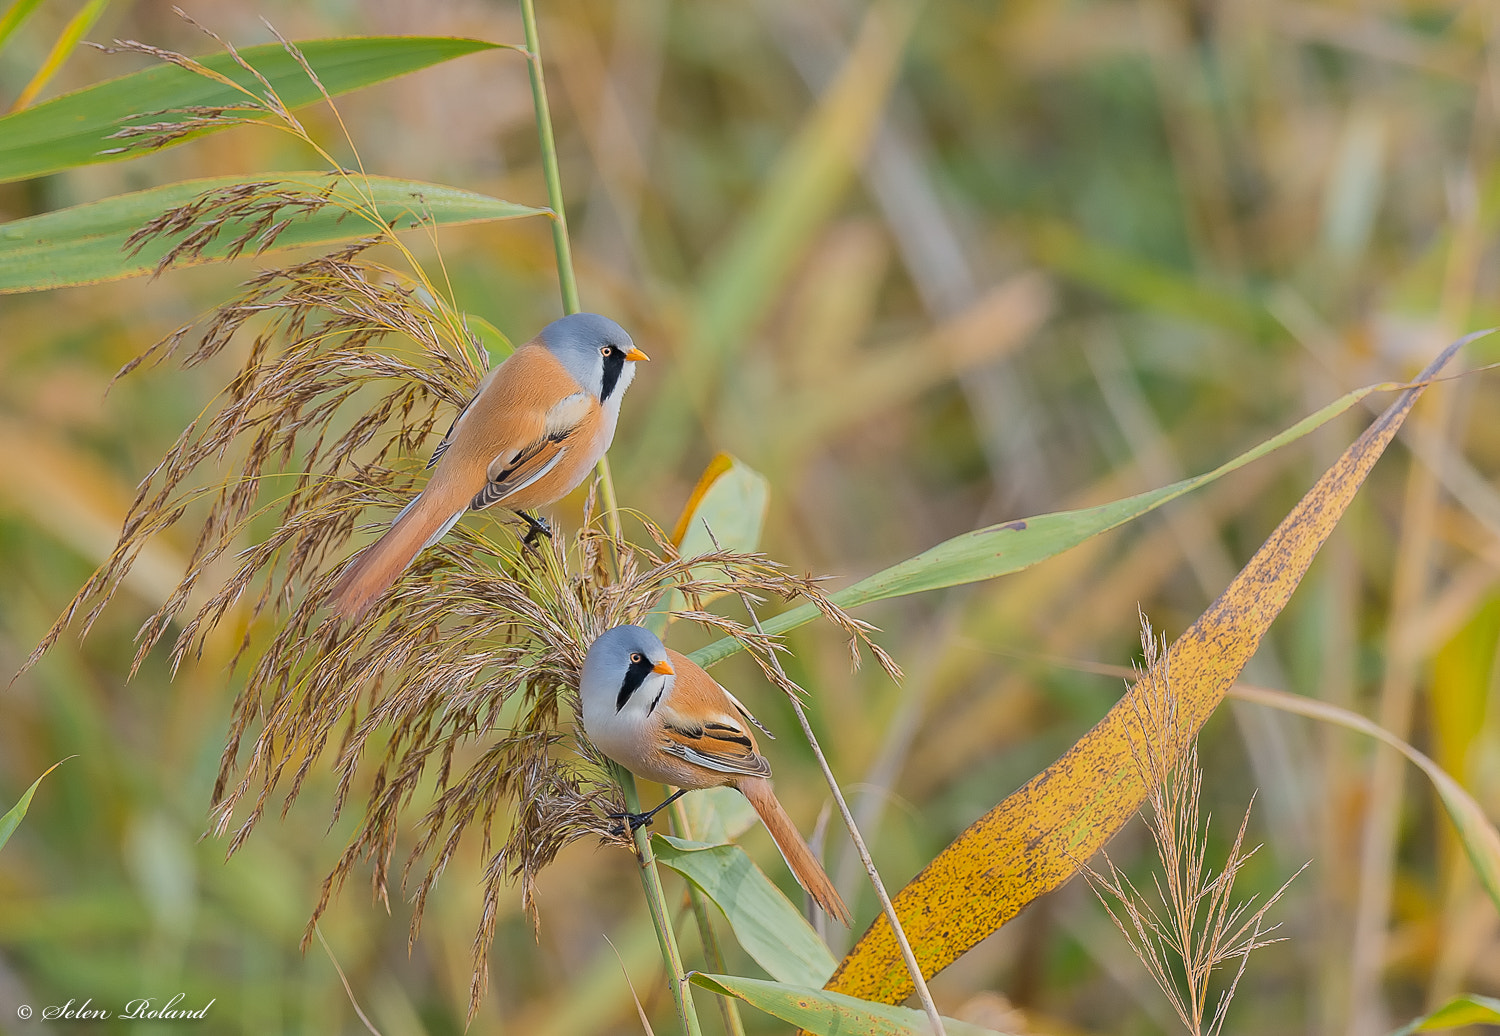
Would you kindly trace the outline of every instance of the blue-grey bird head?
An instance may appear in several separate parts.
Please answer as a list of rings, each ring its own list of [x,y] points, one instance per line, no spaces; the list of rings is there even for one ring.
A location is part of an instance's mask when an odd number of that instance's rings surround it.
[[[587,654],[580,681],[580,695],[583,707],[585,729],[596,739],[624,714],[632,716],[648,714],[658,698],[670,688],[675,678],[666,648],[654,633],[637,625],[622,625],[606,631],[593,642]]]
[[[554,354],[573,378],[603,404],[616,405],[633,378],[636,363],[648,359],[645,353],[636,348],[630,336],[615,322],[598,314],[580,313],[564,317],[548,325],[537,336],[538,341]]]

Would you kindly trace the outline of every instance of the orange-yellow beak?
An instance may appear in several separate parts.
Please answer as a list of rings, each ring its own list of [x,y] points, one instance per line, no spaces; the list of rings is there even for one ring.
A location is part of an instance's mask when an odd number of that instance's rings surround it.
[[[649,356],[637,347],[633,346],[625,353],[625,359],[632,361],[649,361]]]
[[[659,674],[668,675],[675,675],[675,671],[667,660],[662,660],[654,665],[652,671]]]

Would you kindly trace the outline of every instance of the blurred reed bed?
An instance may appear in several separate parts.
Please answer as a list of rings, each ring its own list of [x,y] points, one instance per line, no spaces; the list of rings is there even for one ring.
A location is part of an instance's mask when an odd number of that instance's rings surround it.
[[[1442,342],[1495,318],[1496,23],[1484,5],[1142,2],[932,6],[890,39],[838,3],[549,3],[543,29],[580,280],[590,307],[619,318],[657,361],[634,389],[611,457],[622,502],[668,525],[712,452],[727,448],[767,475],[773,488],[765,550],[795,569],[855,578],[977,524],[1114,498],[1213,465],[1353,385],[1410,374]],[[359,819],[346,815],[324,833],[339,775],[326,763],[309,769],[296,808],[260,829],[227,864],[206,813],[241,676],[224,676],[241,643],[269,644],[276,629],[245,611],[172,670],[166,650],[150,650],[127,685],[119,662],[189,569],[196,536],[174,531],[152,540],[84,645],[69,636],[6,694],[0,733],[0,802],[66,754],[0,859],[0,1001],[133,996],[143,983],[221,999],[227,1029],[350,1032],[359,1024],[327,959],[291,950]],[[1163,631],[1186,625],[1352,434],[1353,420],[1152,517],[1013,578],[868,609],[908,681],[849,671],[843,637],[811,627],[793,634],[789,676],[814,690],[814,721],[855,798],[887,882],[903,882],[976,815],[1048,763],[1119,696],[1118,684],[1072,664],[1131,657],[1138,603]],[[1342,733],[1237,705],[1204,731],[1204,809],[1237,815],[1260,788],[1248,838],[1267,847],[1239,876],[1246,893],[1267,896],[1306,858],[1314,862],[1278,906],[1286,941],[1259,951],[1242,979],[1230,1027],[1241,1032],[1384,1032],[1459,989],[1500,995],[1500,925],[1430,801],[1389,758]],[[1431,391],[1264,646],[1250,679],[1357,709],[1416,742],[1500,816],[1495,380],[1479,377]],[[254,267],[253,263],[0,301],[8,346],[0,354],[0,660],[16,670],[110,548],[139,481],[245,358],[233,348],[191,372],[141,371],[104,391],[125,361],[229,296]],[[538,934],[513,895],[497,899],[490,989],[473,1031],[639,1032],[620,964],[596,934],[607,926],[659,1032],[672,1016],[627,858],[575,845],[537,880]],[[932,983],[942,1009],[1039,1033],[1176,1031],[1172,1013],[1099,907],[1076,881],[988,940]],[[521,62],[484,54],[348,97],[339,106],[369,167],[538,204],[544,195]],[[461,1030],[486,859],[473,847],[456,851],[426,904],[421,938],[406,955],[410,907],[344,894],[320,922],[362,1005],[385,1034]],[[443,231],[442,260],[461,308],[523,338],[556,313],[546,228],[522,224]],[[0,188],[0,209],[12,217],[177,176],[306,166],[296,142],[242,128],[151,158]],[[257,7],[290,38],[360,32],[455,32],[518,41],[513,9],[447,4],[337,11],[293,5]],[[45,7],[0,54],[0,100],[17,96],[69,14]],[[110,6],[95,33],[200,47],[160,6]],[[823,796],[811,759],[777,741],[778,790],[795,816],[814,816]],[[750,665],[732,660],[724,677],[775,730],[795,721]],[[236,42],[267,39],[248,8],[212,3],[191,12]],[[103,78],[131,59],[82,52],[60,70],[53,89]],[[1139,830],[1114,842],[1110,856],[1134,880],[1147,874],[1148,838]],[[833,870],[862,921],[873,915],[839,839],[830,836]],[[581,527],[577,498],[557,508],[563,528]],[[1222,859],[1230,836],[1214,827],[1208,850]],[[260,542],[254,521],[228,552]]]

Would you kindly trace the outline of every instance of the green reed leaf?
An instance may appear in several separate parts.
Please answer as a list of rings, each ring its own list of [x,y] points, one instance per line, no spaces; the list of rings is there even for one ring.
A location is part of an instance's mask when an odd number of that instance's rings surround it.
[[[1017,572],[1061,553],[1197,489],[1311,432],[1373,393],[1394,390],[1400,386],[1388,383],[1353,390],[1277,435],[1211,471],[1145,493],[1093,507],[1016,520],[962,534],[830,595],[832,602],[846,609],[893,597],[981,581]],[[800,627],[820,615],[815,605],[805,604],[761,622],[766,633],[775,635]],[[732,638],[722,638],[690,654],[699,665],[710,666],[743,649],[743,644]]]
[[[723,911],[743,949],[777,981],[820,987],[832,975],[837,963],[828,948],[800,912],[738,845],[711,845],[658,834],[653,836],[653,846],[658,862],[689,879]]]
[[[758,550],[769,500],[769,482],[764,476],[728,453],[721,452],[710,461],[684,507],[673,533],[673,541],[683,556],[689,558],[715,551],[715,544],[726,550],[749,552]],[[668,626],[668,613],[685,607],[687,603],[680,592],[674,589],[667,592],[658,607],[645,618],[644,625],[660,636]]]
[[[165,237],[152,240],[133,256],[125,252],[126,239],[144,224],[206,192],[257,182],[240,177],[224,177],[181,182],[0,224],[0,294],[93,283],[149,273],[176,241]],[[546,211],[449,187],[381,177],[339,178],[318,171],[280,174],[273,180],[261,181],[267,194],[281,189],[308,195],[331,190],[330,203],[309,216],[297,214],[275,239],[273,249],[337,243],[379,233],[373,220],[351,214],[351,209],[367,212],[372,201],[379,218],[394,230],[424,225],[448,225],[532,216]],[[227,221],[201,255],[180,259],[178,266],[224,260],[231,243],[244,231],[244,222]],[[252,240],[244,253],[254,255],[259,245]]]
[[[932,1031],[925,1013],[907,1008],[881,1004],[819,989],[741,977],[693,972],[690,977],[693,983],[722,995],[736,997],[773,1016],[818,1036],[926,1036]],[[944,1017],[944,1026],[949,1036],[1004,1036],[990,1029]]]
[[[232,86],[172,64],[166,63],[60,96],[0,120],[0,183],[34,177],[73,167],[133,157],[138,151],[119,151],[120,141],[110,136],[123,127],[149,123],[180,123],[189,117],[171,112],[175,109],[243,104],[247,97]],[[312,40],[296,44],[331,97],[465,55],[502,46],[482,40],[434,37],[365,37]],[[323,100],[323,94],[291,53],[278,43],[242,48],[239,55],[259,71],[289,109]],[[197,59],[200,64],[260,96],[265,88],[226,52]]]
[[[1465,851],[1482,883],[1495,905],[1500,910],[1500,832],[1489,819],[1483,808],[1458,781],[1429,757],[1405,741],[1365,717],[1330,703],[1269,689],[1238,685],[1230,692],[1234,697],[1339,725],[1375,738],[1400,752],[1429,778],[1455,828]]]
[[[1449,1029],[1478,1024],[1500,1025],[1500,999],[1469,994],[1463,994],[1452,999],[1436,1010],[1395,1031],[1391,1036],[1408,1036],[1413,1033]]]
[[[61,765],[61,761],[51,767],[35,780],[15,805],[0,818],[0,848],[3,848],[26,814],[36,791],[42,781],[54,770]]]

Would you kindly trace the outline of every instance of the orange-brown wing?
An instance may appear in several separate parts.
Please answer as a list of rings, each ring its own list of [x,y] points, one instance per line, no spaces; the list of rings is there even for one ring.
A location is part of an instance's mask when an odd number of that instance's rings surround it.
[[[470,509],[480,510],[500,501],[544,477],[562,460],[564,443],[568,435],[564,434],[558,437],[548,437],[515,451],[511,451],[492,462],[491,469],[493,473],[483,488],[471,499]]]
[[[455,417],[449,428],[435,449],[426,466],[429,470],[435,466],[450,446],[458,428],[473,408],[476,402],[485,392],[504,366],[503,363],[488,372],[480,382],[470,400]]]
[[[656,708],[664,728],[664,751],[687,761],[721,773],[746,776],[769,777],[771,772],[768,761],[758,753],[755,738],[744,707],[700,667],[679,653],[669,649],[668,654],[677,676],[671,695]]]
[[[432,481],[474,498],[469,506],[480,508],[496,502],[545,476],[560,460],[563,443],[575,427],[598,405],[544,347],[528,342],[489,375],[470,404],[460,414],[435,455],[438,464]]]

